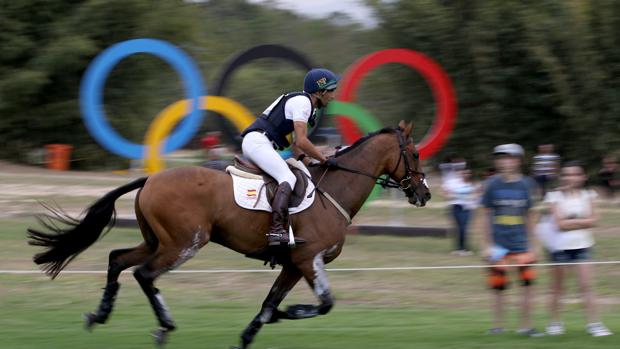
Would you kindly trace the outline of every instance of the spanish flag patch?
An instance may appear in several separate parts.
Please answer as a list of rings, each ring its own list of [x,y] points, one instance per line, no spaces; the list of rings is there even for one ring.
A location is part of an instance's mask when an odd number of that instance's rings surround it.
[[[256,197],[257,194],[256,189],[248,189],[246,195],[248,197],[252,197],[250,198]]]

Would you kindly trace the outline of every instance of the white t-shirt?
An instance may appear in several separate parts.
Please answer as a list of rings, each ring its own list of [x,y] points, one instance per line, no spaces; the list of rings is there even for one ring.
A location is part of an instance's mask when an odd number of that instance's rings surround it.
[[[474,209],[478,206],[479,199],[477,196],[478,188],[476,184],[469,182],[465,182],[459,175],[454,175],[444,183],[442,187],[448,193],[451,205],[459,205],[463,206],[467,209]]]
[[[592,201],[597,195],[594,191],[584,189],[579,191],[575,194],[566,194],[559,191],[549,192],[545,197],[545,202],[551,204],[555,205],[558,209],[560,217],[565,219],[570,217],[581,218],[588,218],[592,213],[591,209]],[[556,248],[560,250],[566,250],[587,248],[594,245],[594,240],[590,229],[576,229],[578,230],[560,231],[557,235],[557,240]]]
[[[311,102],[309,98],[303,95],[299,95],[291,98],[286,101],[284,108],[285,115],[286,119],[307,123],[311,115],[312,107]],[[262,114],[268,115],[281,99],[285,95],[282,95],[273,102]]]

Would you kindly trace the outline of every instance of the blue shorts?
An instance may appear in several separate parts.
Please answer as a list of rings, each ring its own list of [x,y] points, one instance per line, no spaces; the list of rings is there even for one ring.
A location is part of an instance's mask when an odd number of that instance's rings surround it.
[[[584,261],[590,259],[591,255],[590,248],[581,248],[583,249],[578,249],[564,250],[556,251],[550,254],[550,258],[552,262],[561,263],[568,263]]]

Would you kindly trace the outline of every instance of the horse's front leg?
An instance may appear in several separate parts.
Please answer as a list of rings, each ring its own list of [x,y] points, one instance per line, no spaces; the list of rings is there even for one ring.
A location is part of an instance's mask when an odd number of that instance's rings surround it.
[[[258,332],[264,324],[277,322],[279,319],[288,318],[287,314],[277,309],[279,305],[302,276],[301,272],[294,266],[290,265],[285,265],[272,287],[268,295],[263,303],[260,311],[242,333],[241,338],[241,348],[244,349],[248,348]]]
[[[289,306],[282,318],[291,319],[300,319],[311,318],[320,315],[325,315],[330,311],[334,304],[334,300],[331,294],[324,262],[326,251],[322,251],[313,257],[313,261],[298,266],[309,285],[312,288],[320,303],[319,305],[298,304]]]

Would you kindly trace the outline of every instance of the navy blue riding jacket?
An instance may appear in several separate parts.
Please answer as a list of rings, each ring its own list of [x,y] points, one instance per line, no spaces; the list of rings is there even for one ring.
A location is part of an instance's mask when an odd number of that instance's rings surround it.
[[[285,117],[285,103],[291,98],[296,96],[303,95],[310,99],[310,94],[303,92],[292,92],[284,95],[272,109],[268,115],[264,114],[260,116],[247,128],[240,135],[244,136],[250,132],[257,131],[265,132],[267,136],[280,151],[290,146],[287,136],[294,131],[294,121]],[[314,107],[311,105],[311,114],[308,123],[310,126],[314,126],[316,117],[314,111]]]

